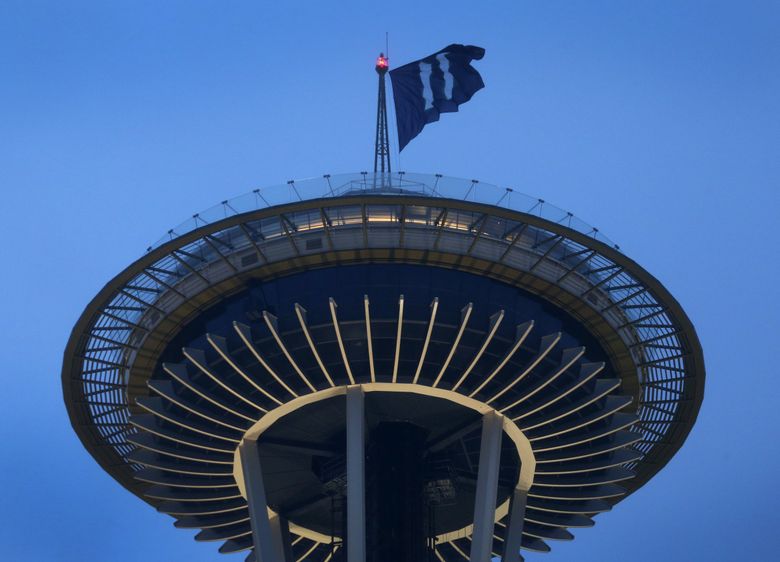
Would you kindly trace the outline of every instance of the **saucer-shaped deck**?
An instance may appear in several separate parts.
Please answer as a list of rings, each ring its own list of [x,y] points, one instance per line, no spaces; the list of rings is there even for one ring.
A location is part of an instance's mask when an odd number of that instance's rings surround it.
[[[481,431],[472,411],[424,398],[425,389],[435,389],[485,405],[509,419],[530,442],[537,463],[523,526],[522,548],[546,552],[549,541],[572,539],[571,529],[593,526],[593,518],[642,485],[667,463],[691,430],[702,398],[704,373],[700,346],[689,319],[661,284],[621,252],[578,229],[532,212],[447,197],[432,189],[440,177],[390,178],[327,178],[332,188],[321,197],[233,213],[214,222],[195,222],[190,231],[156,247],[110,282],[89,306],[75,328],[66,352],[62,381],[73,425],[88,450],[115,479],[184,527],[202,529],[195,539],[221,543],[220,552],[251,551],[252,537],[246,501],[234,476],[234,453],[244,434],[265,415],[311,393],[349,385],[416,385],[423,394],[367,399],[367,423],[379,441],[390,423],[417,427],[422,485],[432,504],[438,560],[468,560],[470,546],[469,511],[474,501]],[[337,400],[286,414],[259,439],[270,506],[289,519],[294,560],[326,561],[339,558],[338,505],[345,418]],[[521,464],[506,436],[502,448],[498,504],[509,498]],[[500,554],[506,525],[506,510],[496,509],[494,552]]]

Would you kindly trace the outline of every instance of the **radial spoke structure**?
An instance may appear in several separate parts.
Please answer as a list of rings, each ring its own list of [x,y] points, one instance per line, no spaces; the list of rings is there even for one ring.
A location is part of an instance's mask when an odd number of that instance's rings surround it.
[[[649,480],[679,450],[694,422],[703,396],[704,366],[700,346],[691,322],[666,288],[597,232],[544,202],[473,181],[386,171],[378,178],[366,173],[291,183],[278,190],[260,190],[174,231],[109,283],[87,307],[68,342],[62,376],[66,403],[74,428],[89,452],[116,480],[185,529],[199,529],[195,540],[218,543],[221,553],[244,552],[247,561],[380,562],[393,559],[454,561],[523,560],[520,553],[547,552],[551,541],[568,540]],[[387,525],[405,538],[392,544],[383,539]]]

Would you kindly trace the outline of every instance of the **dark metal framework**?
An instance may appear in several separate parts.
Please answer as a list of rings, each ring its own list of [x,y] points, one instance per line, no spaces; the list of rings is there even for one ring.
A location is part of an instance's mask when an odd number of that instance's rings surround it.
[[[637,454],[620,465],[637,476],[619,484],[630,494],[660,470],[681,446],[694,423],[703,397],[704,371],[702,352],[692,324],[676,301],[656,279],[619,251],[566,225],[526,213],[477,202],[436,197],[436,177],[423,190],[399,180],[397,189],[378,192],[345,184],[340,196],[296,201],[288,204],[236,214],[199,227],[154,249],[107,284],[87,308],[77,324],[66,349],[62,379],[65,400],[73,426],[86,448],[112,476],[134,493],[159,507],[163,500],[144,495],[150,486],[135,477],[150,469],[137,454],[138,428],[129,423],[131,414],[143,412],[133,401],[146,395],[160,353],[180,325],[198,311],[240,289],[250,279],[272,279],[299,271],[353,263],[411,263],[478,273],[542,296],[582,322],[600,340],[621,383],[621,392],[636,399],[622,410],[637,415],[637,439],[626,443]],[[468,540],[449,541],[437,554],[443,561],[467,558]],[[318,544],[299,536],[297,560],[320,552]],[[604,496],[597,509],[582,508],[585,516],[602,510],[622,499],[623,493]],[[234,538],[218,532],[215,536],[229,542]]]
[[[374,173],[391,173],[390,155],[387,110],[385,79],[388,69],[388,61],[382,52],[377,60],[376,71],[378,75],[378,92],[377,123],[375,141]]]

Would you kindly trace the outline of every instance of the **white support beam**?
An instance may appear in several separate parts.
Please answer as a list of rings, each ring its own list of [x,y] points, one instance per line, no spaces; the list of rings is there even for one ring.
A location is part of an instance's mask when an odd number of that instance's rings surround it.
[[[365,323],[367,339],[367,345],[369,362],[369,366],[371,382],[376,382],[376,376],[374,362],[373,348],[371,324],[370,309],[370,303],[368,295],[364,295],[364,307]]]
[[[333,325],[340,351],[344,364],[346,372],[351,383],[355,385],[355,381],[350,366],[346,352],[345,346],[342,338],[336,311],[337,305],[333,298],[329,298],[329,306]]]
[[[461,324],[449,353],[432,385],[433,387],[437,387],[437,386],[448,367],[458,348],[459,343],[465,330],[473,310],[473,303],[469,302],[461,311]]]
[[[347,562],[365,562],[366,558],[365,492],[365,427],[364,394],[360,385],[347,387],[346,395],[347,457]]]
[[[491,562],[492,556],[493,536],[494,532],[500,457],[503,428],[503,416],[492,410],[483,417],[477,485],[474,514],[473,535],[470,558],[471,562]]]
[[[482,345],[467,368],[464,370],[462,375],[452,388],[451,391],[456,391],[465,380],[474,368],[482,356],[495,335],[504,317],[505,312],[502,308],[498,313],[493,314],[490,318],[490,330]]]
[[[404,306],[404,295],[402,294],[399,298],[399,307],[396,338],[394,360],[392,378],[392,382],[396,384],[397,380],[398,370],[400,358],[400,349],[402,337]]]
[[[431,337],[432,332],[435,322],[439,301],[438,297],[435,297],[430,306],[431,310],[431,314],[426,335],[417,368],[412,383],[417,384],[424,362]]]
[[[277,562],[286,560],[285,551],[282,535],[282,522],[278,516],[269,518],[267,503],[257,442],[253,440],[243,439],[240,445],[240,456],[246,491],[253,538],[255,558],[258,562]]]
[[[508,524],[506,528],[506,534],[504,538],[504,551],[502,557],[501,562],[521,562],[522,558],[520,552],[524,522],[528,491],[520,488],[516,488],[512,497]]]

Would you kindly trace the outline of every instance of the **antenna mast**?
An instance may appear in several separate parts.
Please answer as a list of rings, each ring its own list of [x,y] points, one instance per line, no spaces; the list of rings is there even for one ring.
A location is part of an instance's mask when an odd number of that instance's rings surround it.
[[[375,150],[374,173],[381,172],[382,174],[391,172],[390,163],[389,137],[388,130],[387,111],[385,89],[385,76],[389,68],[388,59],[384,53],[380,53],[375,65],[375,69],[378,75],[378,97],[377,120],[375,143]]]

